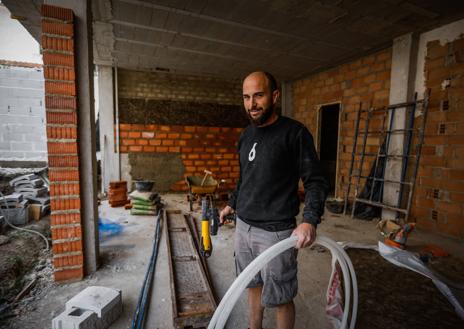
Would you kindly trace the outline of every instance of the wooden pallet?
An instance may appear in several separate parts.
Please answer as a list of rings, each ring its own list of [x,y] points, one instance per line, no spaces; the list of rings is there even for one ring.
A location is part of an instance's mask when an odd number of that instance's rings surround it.
[[[207,326],[217,306],[210,284],[199,254],[195,246],[194,238],[186,218],[179,210],[167,210],[166,215],[167,215],[165,228],[167,231],[166,238],[170,276],[173,316],[173,320],[175,328],[202,328]]]

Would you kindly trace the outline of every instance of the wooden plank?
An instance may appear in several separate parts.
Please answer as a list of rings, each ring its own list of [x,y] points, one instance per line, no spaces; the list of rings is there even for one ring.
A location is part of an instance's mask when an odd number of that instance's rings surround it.
[[[201,328],[207,326],[215,310],[217,305],[212,292],[212,288],[202,264],[200,256],[195,246],[194,239],[186,218],[180,211],[169,211],[168,209],[166,219],[166,240],[167,244],[169,268],[171,281],[171,289],[173,316],[174,326],[177,328],[189,327],[194,328]]]

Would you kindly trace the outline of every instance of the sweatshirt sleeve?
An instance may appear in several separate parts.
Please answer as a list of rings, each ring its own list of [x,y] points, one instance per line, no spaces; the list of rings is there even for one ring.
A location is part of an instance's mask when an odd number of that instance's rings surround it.
[[[236,210],[236,206],[238,195],[240,189],[241,181],[241,167],[239,173],[239,178],[237,181],[236,187],[234,191],[232,193],[230,198],[229,199],[228,204],[232,209]],[[238,155],[239,153],[239,157],[240,157],[240,146],[243,133],[242,133],[239,140],[237,150]],[[241,166],[240,163],[240,158],[239,158],[238,163],[239,161],[239,166]]]
[[[307,128],[303,126],[298,137],[297,136],[299,149],[298,148],[300,178],[302,179],[305,193],[305,197],[303,215],[303,222],[304,222],[316,225],[321,222],[321,217],[324,212],[325,203],[329,189],[329,183],[327,178],[323,173],[314,145],[313,138]]]
[[[229,199],[228,204],[231,208],[235,210],[236,208],[236,206],[238,194],[240,187],[241,181],[241,177],[239,177],[235,190],[232,193],[230,198]]]

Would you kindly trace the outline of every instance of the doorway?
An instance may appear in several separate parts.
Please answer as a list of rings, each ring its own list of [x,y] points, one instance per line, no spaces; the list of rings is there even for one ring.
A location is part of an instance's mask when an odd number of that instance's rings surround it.
[[[321,164],[325,170],[330,182],[330,189],[329,196],[335,196],[337,179],[337,168],[338,148],[339,130],[340,108],[340,103],[321,105],[319,113],[319,152]]]

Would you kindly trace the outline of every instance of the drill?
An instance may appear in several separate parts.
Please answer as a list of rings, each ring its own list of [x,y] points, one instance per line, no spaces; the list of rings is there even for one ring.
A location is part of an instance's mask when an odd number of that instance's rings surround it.
[[[209,202],[207,198],[202,198],[202,209],[201,232],[201,253],[206,259],[211,255],[213,247],[212,245],[211,236],[216,236],[218,232],[218,228],[223,225],[219,220],[219,212],[217,208],[211,207]],[[225,222],[236,221],[236,214],[230,214],[225,217]]]

